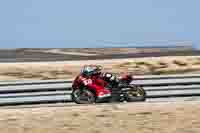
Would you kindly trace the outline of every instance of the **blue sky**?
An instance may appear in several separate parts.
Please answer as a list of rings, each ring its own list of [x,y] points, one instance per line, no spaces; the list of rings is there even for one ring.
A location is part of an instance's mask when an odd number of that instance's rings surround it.
[[[5,0],[0,0],[0,48],[39,47],[90,47],[113,46],[154,46],[159,44],[164,45],[169,44],[165,42],[184,41],[193,42],[197,47],[200,43],[200,27],[200,16],[199,18],[200,7],[199,9],[200,1],[196,0],[167,0],[163,1],[159,0],[81,0]]]

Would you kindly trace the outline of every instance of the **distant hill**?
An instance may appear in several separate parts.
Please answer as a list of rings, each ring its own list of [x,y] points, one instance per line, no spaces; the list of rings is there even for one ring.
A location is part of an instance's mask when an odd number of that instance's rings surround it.
[[[167,46],[145,47],[119,47],[97,48],[28,48],[6,49],[0,49],[0,62],[17,62],[48,61],[56,61],[75,60],[88,60],[101,59],[122,58],[131,58],[148,57],[155,56],[153,57],[164,56],[173,56],[200,55],[200,51],[195,49],[190,45],[182,45],[184,46],[178,45],[180,46],[175,46],[171,47]]]

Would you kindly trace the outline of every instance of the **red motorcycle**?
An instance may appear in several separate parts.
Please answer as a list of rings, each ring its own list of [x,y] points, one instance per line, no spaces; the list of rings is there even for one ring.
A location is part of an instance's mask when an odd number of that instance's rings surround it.
[[[141,101],[145,101],[146,97],[146,93],[144,89],[142,87],[131,84],[129,83],[133,80],[133,76],[132,75],[128,75],[120,76],[118,77],[110,73],[105,73],[115,78],[111,81],[111,80],[106,78],[106,76],[103,78],[99,79],[95,79],[87,81],[88,82],[97,82],[94,80],[102,80],[102,84],[101,84],[105,89],[102,91],[97,90],[99,89],[93,89],[84,85],[82,82],[78,82],[77,80],[79,80],[76,78],[73,83],[72,88],[73,89],[72,94],[72,99],[75,103],[80,104],[88,104],[104,102],[121,102],[125,101],[130,102]]]

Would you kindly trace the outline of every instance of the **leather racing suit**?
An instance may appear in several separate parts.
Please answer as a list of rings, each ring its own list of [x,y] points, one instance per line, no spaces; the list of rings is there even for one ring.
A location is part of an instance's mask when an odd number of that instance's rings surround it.
[[[90,76],[78,75],[75,79],[72,86],[74,89],[83,88],[81,87],[86,87],[91,90],[95,93],[96,97],[102,99],[100,98],[110,97],[111,95],[111,91],[105,87],[109,84],[103,80],[103,78],[104,74],[98,73],[100,74],[95,74]]]

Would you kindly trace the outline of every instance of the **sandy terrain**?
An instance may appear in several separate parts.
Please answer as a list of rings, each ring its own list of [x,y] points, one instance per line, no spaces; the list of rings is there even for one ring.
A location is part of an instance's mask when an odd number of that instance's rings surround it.
[[[127,72],[131,72],[138,75],[145,74],[164,74],[187,73],[200,73],[200,56],[184,56],[186,57],[179,56],[176,56],[172,57],[158,57],[138,58],[120,59],[104,60],[100,60],[78,61],[72,61],[50,62],[42,62],[20,63],[0,63],[0,79],[1,81],[12,80],[18,80],[41,79],[43,80],[48,79],[72,79],[80,72],[80,68],[85,64],[99,64],[103,66],[104,66],[104,71],[107,71],[116,73]]]
[[[67,107],[53,107],[19,109],[0,109],[0,128],[2,133],[67,133],[135,133],[133,132],[140,133],[200,133],[200,121],[199,117],[200,113],[200,102],[186,102],[182,103],[180,102],[178,103],[135,103],[116,105],[83,106]]]

